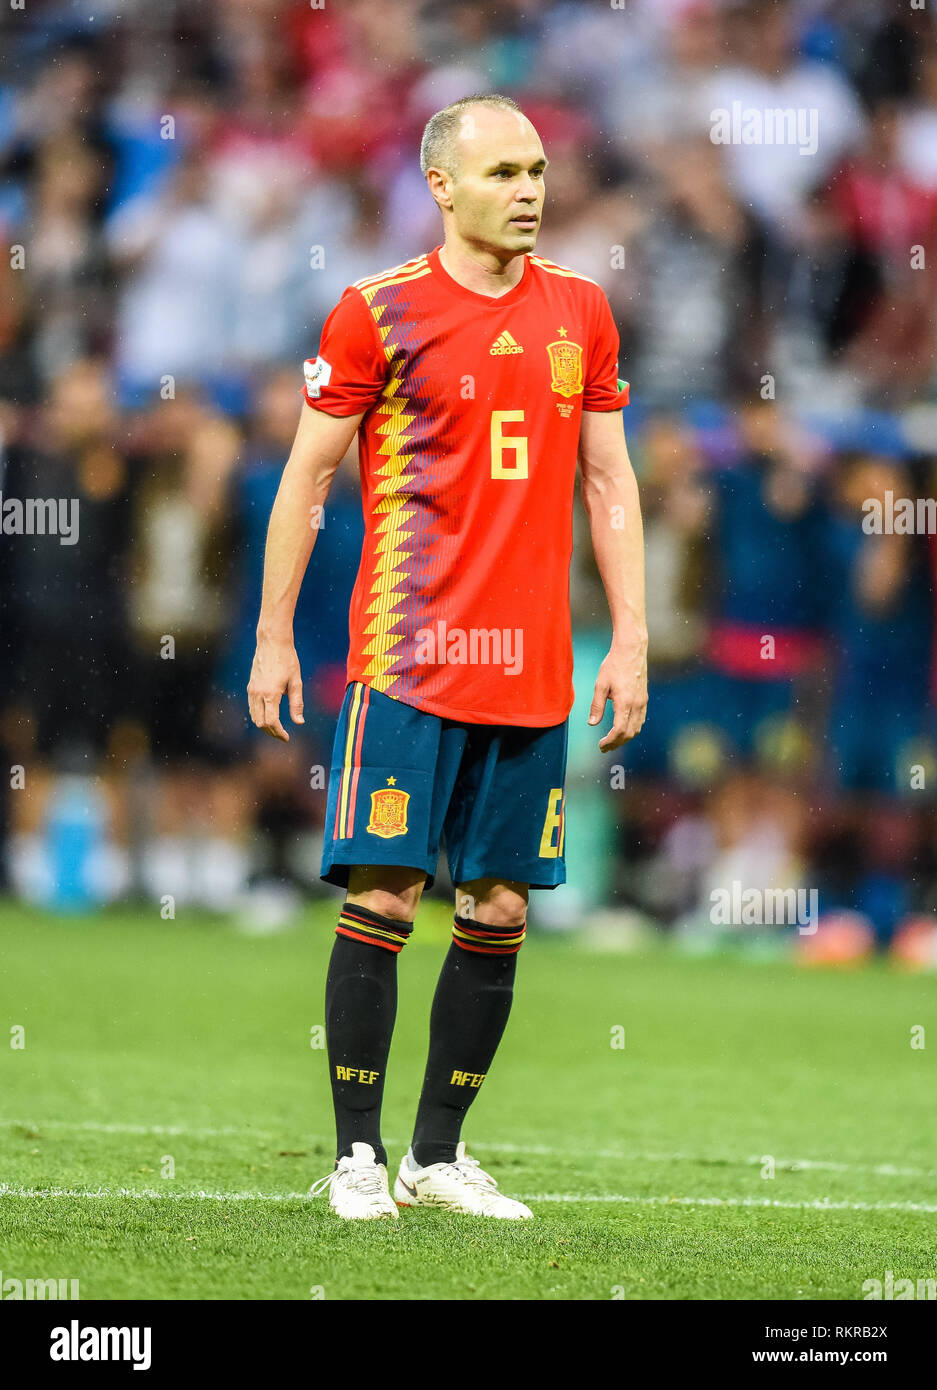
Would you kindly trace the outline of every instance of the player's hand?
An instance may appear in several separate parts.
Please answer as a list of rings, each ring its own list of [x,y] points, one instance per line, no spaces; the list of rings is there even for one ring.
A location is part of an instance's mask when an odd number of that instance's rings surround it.
[[[284,692],[288,697],[291,722],[298,725],[304,724],[301,670],[299,662],[292,640],[266,638],[258,640],[247,690],[250,714],[253,724],[278,739],[289,742],[290,737],[280,722],[280,705]]]
[[[608,752],[618,748],[635,737],[644,724],[648,699],[646,644],[635,644],[627,647],[613,647],[600,665],[588,721],[590,725],[598,724],[604,716],[607,700],[612,699],[614,713],[613,727],[597,744],[602,752]]]

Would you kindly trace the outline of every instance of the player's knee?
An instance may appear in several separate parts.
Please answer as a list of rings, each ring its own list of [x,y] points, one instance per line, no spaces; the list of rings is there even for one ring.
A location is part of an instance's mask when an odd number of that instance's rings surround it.
[[[499,883],[486,888],[476,895],[460,891],[457,897],[457,910],[459,915],[475,920],[481,925],[502,929],[520,929],[525,926],[527,914],[527,894],[515,888]]]
[[[476,898],[461,891],[458,898],[458,910],[454,918],[453,939],[456,945],[469,952],[495,955],[509,955],[518,953],[525,939],[527,903],[526,895],[504,885],[495,885]]]
[[[373,865],[350,870],[347,901],[366,908],[370,911],[399,922],[412,923],[418,906],[426,876],[416,874],[413,870],[377,869]]]
[[[416,904],[410,900],[409,896],[382,890],[373,890],[367,893],[358,895],[349,895],[348,899],[384,917],[400,922],[412,922]]]

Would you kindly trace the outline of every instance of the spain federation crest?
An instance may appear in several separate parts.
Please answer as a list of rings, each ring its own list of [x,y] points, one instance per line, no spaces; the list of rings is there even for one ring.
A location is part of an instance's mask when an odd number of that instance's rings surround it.
[[[557,340],[547,345],[547,350],[550,360],[552,377],[551,390],[565,397],[569,397],[583,392],[582,346],[574,342],[565,340]]]
[[[386,838],[407,834],[407,805],[411,795],[401,790],[387,787],[371,793],[371,809],[370,820],[366,827],[367,832]]]

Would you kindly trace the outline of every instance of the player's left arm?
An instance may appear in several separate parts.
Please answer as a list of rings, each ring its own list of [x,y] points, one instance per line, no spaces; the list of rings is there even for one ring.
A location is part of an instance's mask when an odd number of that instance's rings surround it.
[[[588,723],[600,723],[610,698],[614,709],[614,725],[598,744],[603,752],[612,751],[636,736],[644,722],[647,704],[647,642],[643,530],[637,483],[627,450],[621,410],[582,412],[579,452],[583,500],[588,517],[594,553],[611,614],[613,634],[609,652],[599,668]]]

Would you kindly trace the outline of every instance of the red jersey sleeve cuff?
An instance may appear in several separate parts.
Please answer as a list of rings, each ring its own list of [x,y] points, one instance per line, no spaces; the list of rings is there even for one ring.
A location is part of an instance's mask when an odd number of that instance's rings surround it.
[[[323,403],[321,399],[311,399],[306,388],[304,386],[301,393],[307,405],[314,409],[335,417],[346,417],[359,413],[367,407],[353,402],[333,402]]]
[[[618,392],[609,400],[607,396],[599,403],[592,404],[584,398],[583,411],[593,411],[599,413],[605,413],[621,409],[629,404],[630,398],[630,383],[618,379]]]

